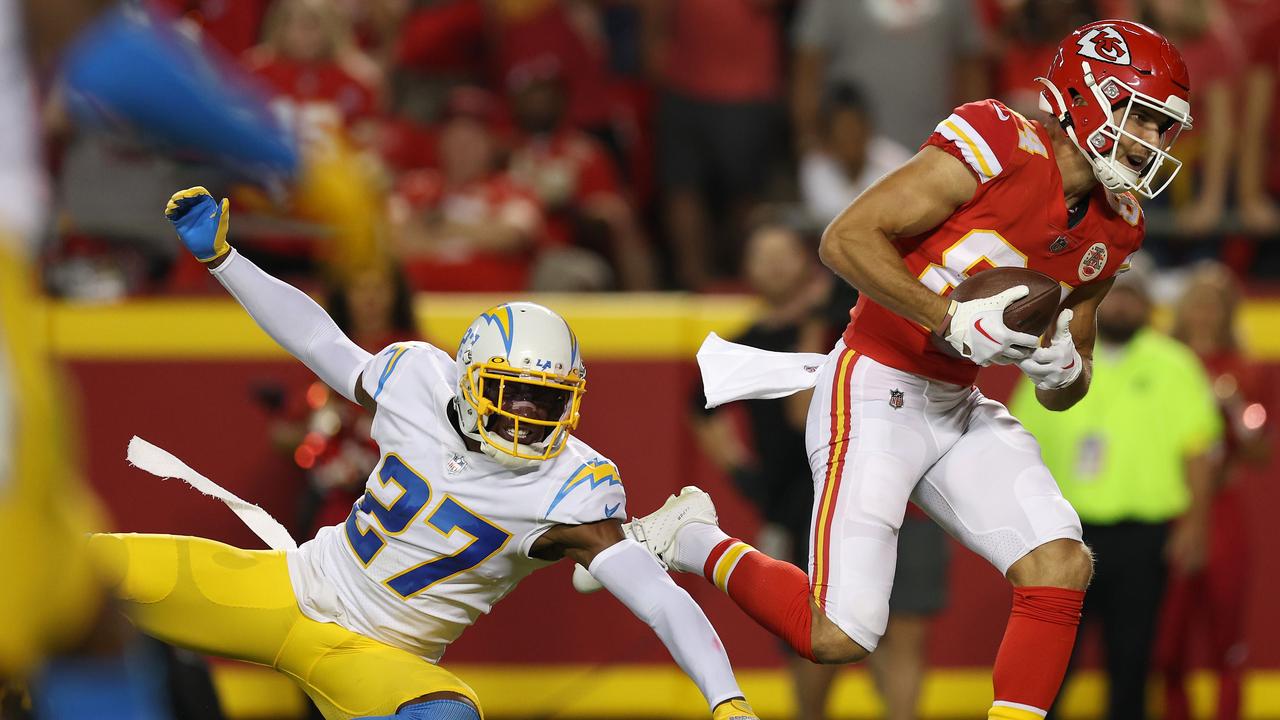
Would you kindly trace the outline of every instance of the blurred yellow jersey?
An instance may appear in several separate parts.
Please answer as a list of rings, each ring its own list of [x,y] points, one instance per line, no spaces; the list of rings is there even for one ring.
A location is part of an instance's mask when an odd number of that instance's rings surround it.
[[[0,585],[0,614],[5,628],[0,634],[0,677],[22,674],[48,651],[82,636],[101,600],[89,567],[84,534],[96,525],[97,505],[82,485],[75,453],[67,443],[66,428],[48,353],[48,323],[31,262],[33,241],[47,219],[47,180],[40,160],[34,92],[26,62],[20,5],[14,0],[0,0],[0,124],[6,131],[0,134],[0,571],[5,579]]]
[[[0,586],[0,614],[7,628],[0,635],[0,677],[24,673],[48,651],[82,636],[100,602],[97,582],[89,566],[84,533],[97,526],[98,507],[81,480],[74,450],[67,444],[66,425],[48,355],[47,326],[44,302],[33,290],[32,271],[13,242],[0,237],[0,571],[6,579]]]

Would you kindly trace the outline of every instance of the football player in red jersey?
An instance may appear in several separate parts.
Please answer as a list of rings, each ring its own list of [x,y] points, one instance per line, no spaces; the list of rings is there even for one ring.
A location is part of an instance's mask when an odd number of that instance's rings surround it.
[[[1142,24],[1113,20],[1088,24],[1067,36],[1041,85],[1042,118],[1031,121],[993,100],[962,105],[938,125],[914,158],[864,192],[827,228],[820,251],[823,262],[862,293],[845,334],[822,366],[808,416],[807,445],[815,486],[810,576],[721,532],[707,494],[689,487],[657,512],[633,522],[629,531],[676,570],[701,574],[730,595],[746,612],[810,660],[826,663],[856,662],[874,650],[885,628],[896,559],[896,537],[909,499],[923,508],[953,536],[997,567],[1014,585],[1013,611],[993,668],[995,700],[988,718],[1031,720],[1045,716],[1058,691],[1073,645],[1092,562],[1076,513],[1062,497],[1032,437],[1000,403],[987,399],[972,385],[980,366],[1015,363],[1036,382],[1038,400],[1051,410],[1067,409],[1088,392],[1096,307],[1143,238],[1143,219],[1135,194],[1150,198],[1162,191],[1180,164],[1168,152],[1181,129],[1190,125],[1189,76],[1176,48]],[[991,297],[955,303],[947,296],[963,279],[987,267],[1032,267],[1062,283],[1064,302],[1049,344],[1003,325],[1003,309],[1028,291],[1020,286]]]

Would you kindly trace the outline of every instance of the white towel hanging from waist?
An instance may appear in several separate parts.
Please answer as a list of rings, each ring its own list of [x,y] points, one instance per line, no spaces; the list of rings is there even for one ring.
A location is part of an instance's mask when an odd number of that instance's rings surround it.
[[[705,339],[696,355],[703,381],[707,408],[713,408],[733,401],[749,399],[770,399],[784,397],[815,386],[819,372],[828,359],[826,355],[811,353],[791,353],[770,351],[727,341],[712,332]]]

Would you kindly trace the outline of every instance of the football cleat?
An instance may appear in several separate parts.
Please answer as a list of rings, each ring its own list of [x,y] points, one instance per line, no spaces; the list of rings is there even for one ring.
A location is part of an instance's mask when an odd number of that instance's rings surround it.
[[[686,486],[676,495],[671,495],[659,509],[648,515],[636,518],[622,525],[624,536],[635,540],[657,558],[665,567],[681,572],[700,572],[702,568],[688,568],[680,566],[675,560],[677,556],[677,536],[680,529],[691,523],[702,523],[718,525],[718,516],[709,494],[694,486]],[[579,592],[586,593],[595,592],[603,587],[582,565],[577,565],[574,570],[573,585]]]
[[[749,704],[743,699],[734,699],[720,704],[713,711],[713,720],[760,720]]]
[[[709,494],[695,486],[686,486],[676,495],[670,496],[661,508],[646,516],[633,519],[630,530],[631,536],[669,567],[679,572],[701,572],[701,568],[685,568],[676,563],[678,531],[690,523],[702,523],[718,525],[718,516]]]

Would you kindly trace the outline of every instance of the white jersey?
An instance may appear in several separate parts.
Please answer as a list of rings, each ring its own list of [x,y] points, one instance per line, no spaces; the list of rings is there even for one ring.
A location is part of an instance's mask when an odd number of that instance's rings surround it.
[[[626,518],[624,489],[615,465],[572,436],[562,453],[525,471],[506,468],[482,453],[469,451],[447,412],[459,378],[453,357],[426,343],[398,343],[387,348],[367,362],[362,374],[363,387],[378,405],[371,431],[383,454],[346,523],[322,529],[315,538],[288,555],[290,575],[302,612],[314,620],[333,623],[437,662],[451,642],[531,572],[550,563],[528,556],[533,543],[550,527]]]

